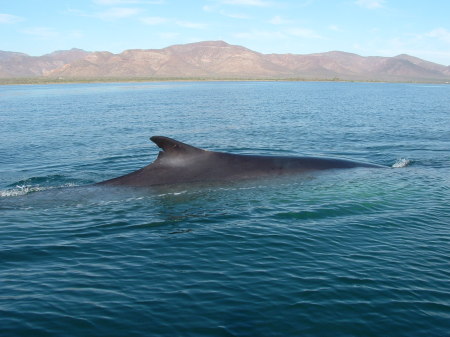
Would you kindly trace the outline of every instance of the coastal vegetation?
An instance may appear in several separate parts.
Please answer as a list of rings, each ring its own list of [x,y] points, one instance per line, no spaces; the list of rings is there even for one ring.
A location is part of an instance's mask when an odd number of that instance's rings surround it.
[[[209,78],[187,77],[168,77],[164,78],[150,77],[109,77],[87,78],[59,78],[37,77],[29,77],[25,78],[0,78],[0,85],[35,85],[58,84],[94,83],[134,83],[157,82],[174,82],[172,81],[188,82],[205,81],[203,82],[224,81],[247,81],[300,82],[356,82],[379,83],[385,82],[387,81],[371,80],[346,80],[338,78],[323,79],[315,78]],[[438,83],[449,84],[449,82],[432,81],[388,81],[391,83]]]

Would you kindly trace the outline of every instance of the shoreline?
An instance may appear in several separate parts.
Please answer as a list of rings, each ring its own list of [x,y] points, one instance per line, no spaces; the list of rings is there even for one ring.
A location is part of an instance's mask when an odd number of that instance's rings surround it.
[[[423,80],[399,80],[395,81],[370,79],[350,79],[330,78],[326,79],[314,78],[202,78],[174,77],[166,78],[144,77],[132,77],[128,78],[118,77],[92,78],[56,78],[32,77],[30,78],[0,78],[0,85],[38,85],[55,84],[110,83],[134,83],[157,82],[248,82],[333,82],[356,83],[396,83],[439,84],[450,84],[450,81],[436,80],[431,79],[427,81]]]

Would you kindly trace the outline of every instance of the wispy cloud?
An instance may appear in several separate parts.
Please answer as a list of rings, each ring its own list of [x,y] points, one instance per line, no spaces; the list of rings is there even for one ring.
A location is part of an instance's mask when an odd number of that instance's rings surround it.
[[[224,4],[231,5],[239,5],[248,6],[267,7],[272,6],[272,3],[268,1],[260,0],[224,0],[220,1]]]
[[[180,33],[174,32],[162,32],[164,33],[159,33],[158,36],[163,39],[172,39],[176,38],[180,36]]]
[[[127,18],[134,16],[140,13],[142,10],[138,8],[137,8],[114,7],[104,11],[95,14],[92,16],[105,20],[113,20]]]
[[[423,34],[423,36],[440,40],[447,43],[450,43],[450,31],[444,28],[437,28],[425,34]]]
[[[150,25],[159,25],[168,23],[176,25],[180,27],[192,29],[203,29],[207,28],[208,25],[204,23],[179,20],[170,18],[158,17],[142,17],[144,18],[140,18],[140,20],[143,24]]]
[[[337,25],[333,25],[333,24],[327,27],[329,28],[329,29],[336,32],[340,32],[344,31]]]
[[[436,28],[426,32],[417,34],[409,34],[405,33],[399,36],[395,36],[386,38],[374,37],[365,39],[365,40],[353,45],[354,51],[366,55],[373,55],[392,56],[402,54],[407,54],[442,64],[449,65],[450,49],[450,31],[442,27]]]
[[[238,19],[248,19],[252,18],[250,16],[246,14],[233,12],[229,12],[224,10],[220,10],[219,13],[224,16],[231,18]]]
[[[270,31],[256,30],[252,30],[248,32],[242,32],[236,33],[233,35],[237,38],[242,39],[251,39],[249,40],[258,39],[284,39],[287,37],[284,33],[277,31]]]
[[[203,11],[207,12],[214,13],[214,12],[226,17],[237,19],[249,19],[250,17],[249,15],[241,13],[235,12],[231,12],[227,10],[222,9],[218,8],[221,6],[213,5],[206,5],[202,7]]]
[[[120,5],[139,4],[162,4],[166,1],[162,0],[93,0],[94,3],[101,5],[106,5],[111,6]]]
[[[313,30],[305,28],[293,28],[288,30],[287,29],[287,33],[293,36],[298,37],[310,39],[321,39],[325,38]]]
[[[354,2],[356,3],[355,4],[363,8],[369,9],[371,10],[380,8],[384,7],[385,0],[358,0]]]
[[[282,39],[293,38],[316,39],[323,39],[325,38],[313,30],[305,28],[291,28],[289,29],[285,29],[276,31],[258,30],[255,29],[247,32],[240,32],[233,35],[237,38],[246,39]]]
[[[205,29],[207,26],[207,24],[194,22],[182,21],[175,21],[176,24],[181,27],[195,29]]]
[[[84,38],[85,34],[80,30],[59,31],[49,27],[31,27],[18,31],[23,34],[28,35],[38,40],[48,40],[52,41],[57,40],[78,40]]]
[[[20,22],[25,20],[24,18],[17,16],[9,14],[0,13],[0,24],[12,24]]]
[[[85,37],[83,36],[85,36],[83,32],[79,30],[74,30],[70,31],[67,35],[69,38],[74,39],[81,39]]]
[[[37,38],[46,40],[49,39],[53,39],[60,36],[61,34],[53,29],[52,28],[44,27],[33,27],[26,29],[22,30],[23,33],[29,35],[33,36]]]
[[[170,19],[162,17],[142,17],[144,18],[140,18],[140,21],[145,24],[148,25],[158,25],[166,23],[170,21]]]
[[[269,24],[270,23],[274,25],[283,25],[290,24],[294,21],[286,19],[278,15],[269,20]]]
[[[137,15],[143,11],[143,9],[134,7],[111,7],[104,10],[95,12],[86,12],[82,10],[69,8],[67,12],[73,15],[84,17],[100,19],[106,21],[113,21],[115,20],[129,18]]]

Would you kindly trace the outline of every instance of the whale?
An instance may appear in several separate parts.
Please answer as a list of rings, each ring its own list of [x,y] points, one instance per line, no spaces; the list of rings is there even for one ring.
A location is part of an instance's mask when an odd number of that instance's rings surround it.
[[[384,168],[388,166],[336,158],[308,157],[278,156],[258,155],[236,154],[211,151],[195,147],[165,136],[154,136],[149,139],[161,149],[156,159],[148,165],[133,172],[97,183],[96,185],[109,186],[152,187],[150,186],[212,182],[227,182],[276,176],[281,176],[336,169],[349,169],[361,167],[366,168]]]

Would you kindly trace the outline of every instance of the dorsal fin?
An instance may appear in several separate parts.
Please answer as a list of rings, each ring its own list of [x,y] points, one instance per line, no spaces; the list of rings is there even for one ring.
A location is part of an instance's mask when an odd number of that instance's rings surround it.
[[[154,136],[149,139],[152,141],[160,148],[165,152],[160,152],[159,158],[162,156],[182,156],[189,155],[198,154],[204,151],[204,150],[192,146],[164,136]]]

